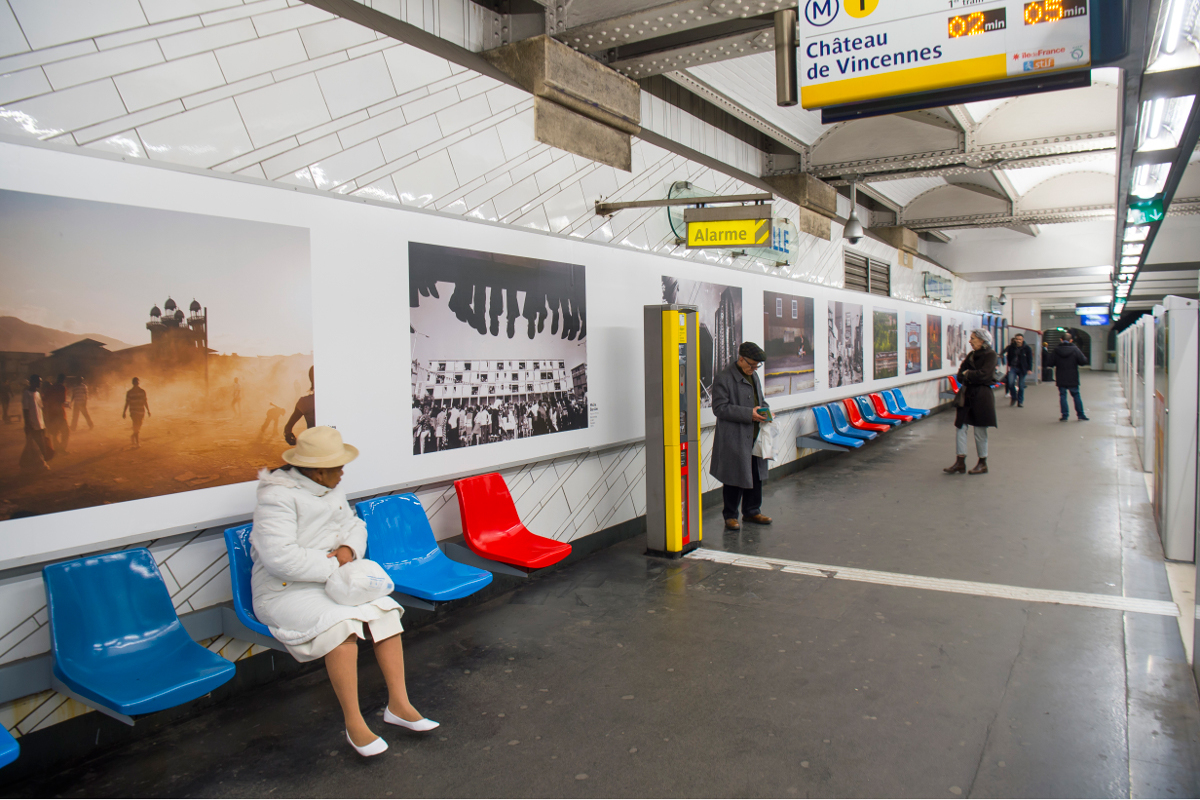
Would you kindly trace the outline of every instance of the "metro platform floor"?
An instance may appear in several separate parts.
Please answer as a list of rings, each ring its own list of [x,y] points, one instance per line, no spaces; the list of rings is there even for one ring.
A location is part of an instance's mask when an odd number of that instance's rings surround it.
[[[638,537],[405,636],[410,691],[418,708],[444,724],[430,736],[405,734],[369,716],[392,746],[384,756],[362,760],[344,743],[337,706],[323,671],[284,680],[185,720],[168,731],[43,778],[1,788],[2,794],[82,796],[387,796],[1190,797],[1200,795],[1200,710],[1175,619],[1167,616],[858,582],[687,559],[671,562],[644,557],[645,539]],[[776,524],[723,533],[718,508],[705,515],[706,547],[757,556],[994,584],[1170,600],[1165,571],[1117,380],[1110,374],[1087,374],[1082,389],[1092,420],[1059,422],[1054,386],[1031,387],[1022,410],[1001,403],[986,476],[943,475],[953,456],[952,415],[937,414],[867,446],[766,485],[764,508]],[[381,714],[386,690],[366,651],[359,673],[365,706]]]

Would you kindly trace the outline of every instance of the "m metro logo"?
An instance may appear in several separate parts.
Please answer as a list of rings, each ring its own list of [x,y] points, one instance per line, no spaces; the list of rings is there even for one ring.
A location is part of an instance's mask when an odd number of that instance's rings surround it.
[[[840,9],[839,0],[806,0],[804,11],[806,22],[815,27],[823,27],[833,22],[836,18]],[[878,0],[848,0],[849,3],[856,4],[862,2],[869,4]]]
[[[743,219],[741,220],[722,220],[688,221],[687,226],[687,244],[688,248],[759,246],[770,246],[772,231],[772,219]]]

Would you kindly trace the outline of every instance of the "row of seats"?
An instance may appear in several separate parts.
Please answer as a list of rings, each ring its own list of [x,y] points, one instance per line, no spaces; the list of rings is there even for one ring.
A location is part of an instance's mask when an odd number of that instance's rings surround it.
[[[910,407],[898,388],[852,398],[813,408],[817,423],[817,436],[821,441],[847,449],[855,449],[894,427],[929,415],[929,410]]]
[[[184,628],[150,550],[136,548],[49,565],[43,568],[51,635],[53,689],[132,725],[134,716],[160,711],[201,697],[230,680],[236,671],[233,663],[196,643]],[[453,560],[440,550],[419,500],[411,494],[382,497],[357,503],[356,511],[368,527],[368,557],[381,563],[396,584],[398,599],[444,602],[465,597],[490,584],[493,572]],[[558,563],[571,553],[571,545],[535,535],[522,524],[502,475],[490,474],[455,481],[466,542],[477,563],[520,575]],[[254,614],[250,578],[252,565],[249,524],[225,531],[236,620],[261,642],[283,649]],[[0,767],[12,761],[20,751],[16,742],[0,726]]]

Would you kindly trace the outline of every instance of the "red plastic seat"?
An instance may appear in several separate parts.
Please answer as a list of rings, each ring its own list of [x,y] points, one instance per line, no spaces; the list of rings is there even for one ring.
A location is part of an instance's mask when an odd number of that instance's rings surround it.
[[[877,393],[870,393],[869,397],[877,415],[882,418],[887,419],[896,419],[906,423],[913,421],[914,416],[893,413],[888,408],[881,394]]]
[[[882,433],[891,430],[891,426],[884,424],[867,422],[862,416],[857,404],[853,398],[845,398],[842,402],[846,410],[850,426],[862,430]]]
[[[956,393],[960,390],[960,386],[957,381],[955,376],[948,376],[950,387],[952,392]]]
[[[557,563],[571,554],[571,545],[531,533],[520,521],[516,508],[503,477],[496,472],[455,481],[465,539],[471,551],[480,557],[530,570],[540,569]]]

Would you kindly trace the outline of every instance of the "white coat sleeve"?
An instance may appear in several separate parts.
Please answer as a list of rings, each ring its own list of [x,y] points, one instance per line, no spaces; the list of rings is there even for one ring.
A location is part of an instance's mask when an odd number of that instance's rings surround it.
[[[365,522],[351,511],[347,501],[343,501],[342,510],[343,517],[341,521],[342,531],[340,544],[347,546],[353,551],[356,559],[364,559],[366,554],[368,533]]]
[[[281,493],[266,493],[259,501],[254,513],[251,540],[255,554],[269,574],[284,581],[304,581],[324,583],[338,566],[337,560],[329,557],[328,552],[318,549],[302,547],[298,540],[298,519],[295,505],[291,498]]]

